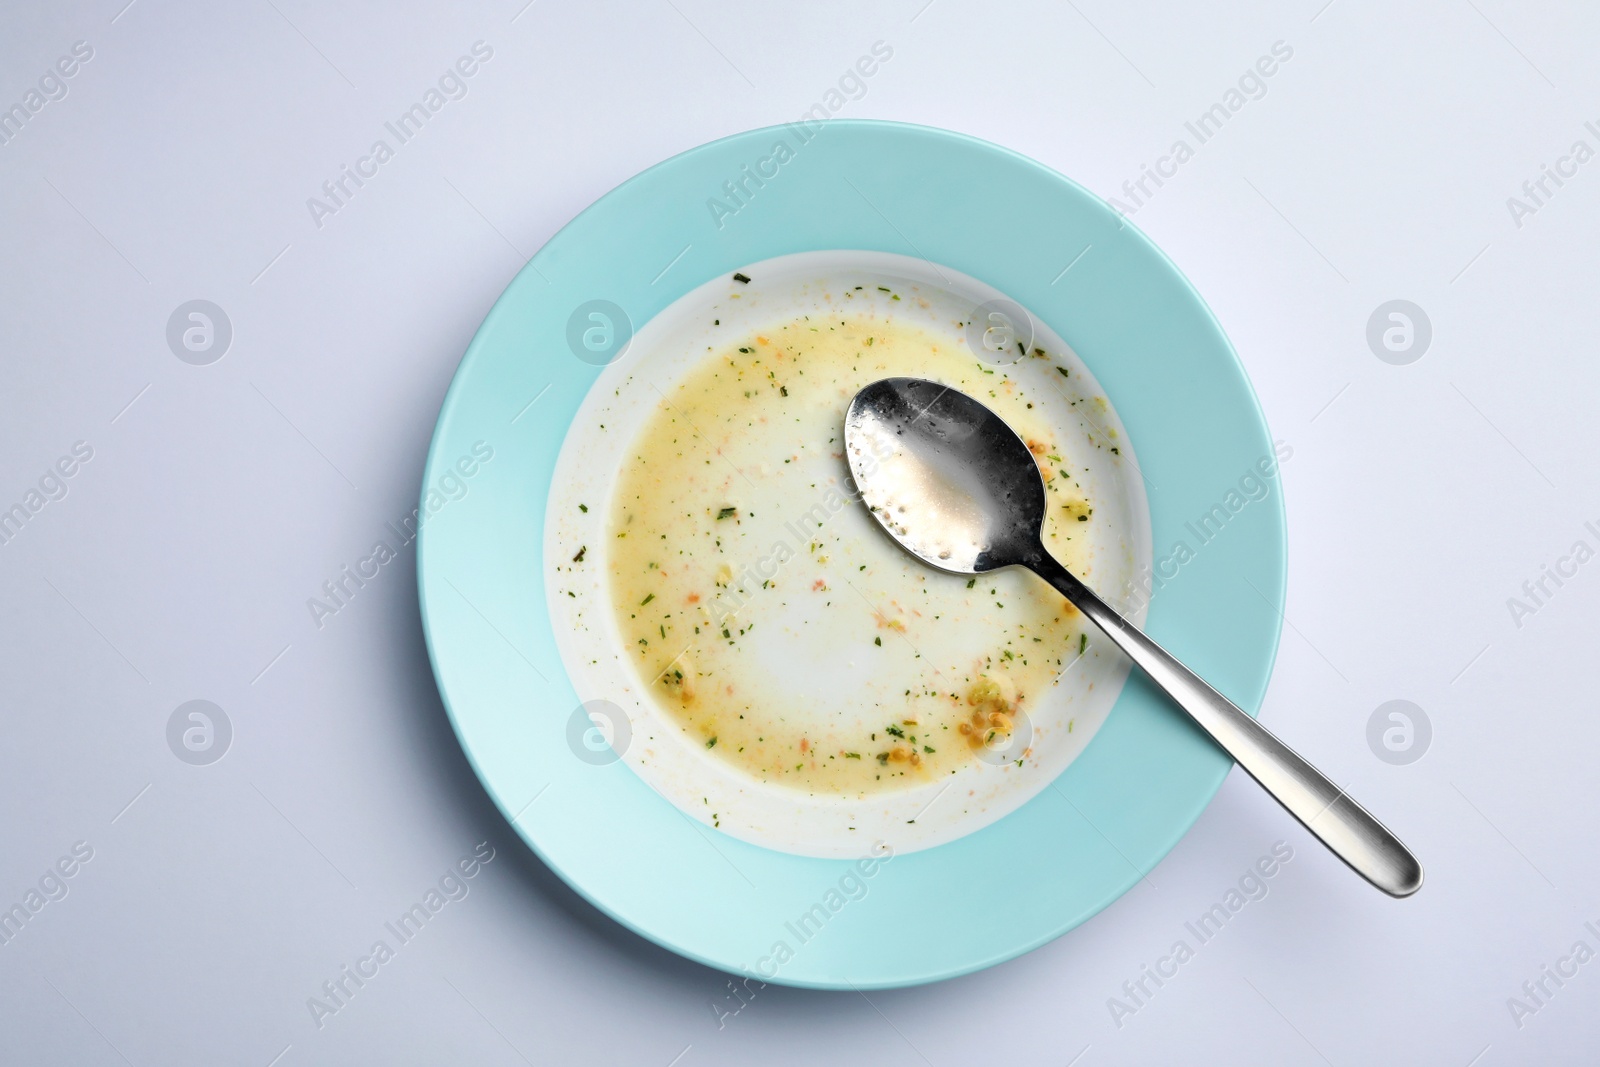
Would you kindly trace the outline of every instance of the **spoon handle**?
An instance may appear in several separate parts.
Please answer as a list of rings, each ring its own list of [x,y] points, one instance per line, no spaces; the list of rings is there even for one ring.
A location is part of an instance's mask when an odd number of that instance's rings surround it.
[[[1420,863],[1393,834],[1323,774],[1109,606],[1047,552],[1038,561],[1026,564],[1095,623],[1228,754],[1333,852],[1376,887],[1395,897],[1407,897],[1422,886],[1423,872]]]

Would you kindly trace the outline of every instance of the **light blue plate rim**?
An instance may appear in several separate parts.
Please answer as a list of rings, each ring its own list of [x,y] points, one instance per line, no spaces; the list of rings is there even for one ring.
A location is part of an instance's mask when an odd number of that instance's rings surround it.
[[[541,568],[545,497],[565,430],[598,371],[566,347],[567,318],[582,302],[605,298],[626,310],[636,328],[697,284],[780,254],[838,248],[913,254],[991,283],[1047,321],[1090,366],[1128,429],[1147,485],[1156,558],[1165,581],[1153,600],[1145,628],[1253,715],[1265,693],[1280,637],[1286,570],[1286,526],[1278,478],[1248,478],[1275,450],[1251,384],[1213,314],[1176,267],[1143,234],[1081,186],[1021,154],[954,132],[882,121],[837,120],[748,131],[701,146],[651,167],[598,200],[553,237],[505,289],[468,347],[443,403],[425,467],[417,567],[422,620],[435,679],[458,740],[486,790],[529,846],[580,895],[636,933],[702,964],[783,984],[828,989],[892,988],[954,977],[1008,960],[1062,935],[1117,899],[1153,868],[1198,818],[1232,764],[1135,672],[1093,742],[1052,786],[1007,818],[953,843],[869,865],[786,855],[741,842],[690,820],[618,763],[598,767],[575,758],[565,737],[577,700],[554,647]]]

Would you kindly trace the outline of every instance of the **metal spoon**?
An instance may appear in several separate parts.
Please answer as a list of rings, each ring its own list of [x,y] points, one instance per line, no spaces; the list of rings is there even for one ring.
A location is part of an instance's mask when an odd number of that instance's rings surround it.
[[[1228,754],[1342,860],[1378,888],[1395,897],[1409,896],[1421,886],[1424,872],[1416,859],[1394,835],[1320,772],[1106,604],[1044,549],[1041,537],[1047,502],[1042,478],[1029,448],[1007,424],[977,400],[933,381],[890,377],[867,386],[854,397],[845,419],[846,456],[857,487],[875,519],[901,546],[935,568],[961,574],[978,574],[1010,566],[1024,566],[1052,585],[1107,635]]]

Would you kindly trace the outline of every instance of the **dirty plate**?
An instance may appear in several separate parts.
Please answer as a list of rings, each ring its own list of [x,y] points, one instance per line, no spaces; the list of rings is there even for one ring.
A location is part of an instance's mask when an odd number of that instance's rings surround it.
[[[1149,522],[1134,583],[1151,588],[1145,629],[1247,711],[1259,707],[1277,646],[1285,569],[1284,520],[1274,447],[1243,369],[1208,309],[1171,262],[1100,200],[1044,166],[996,146],[948,132],[891,123],[836,121],[752,131],[692,150],[642,173],[598,201],[555,236],[506,289],[471,343],[443,405],[427,461],[418,565],[422,615],[436,679],[459,740],[486,789],[532,849],[579,893],[630,929],[691,959],[772,982],[822,988],[886,988],[944,979],[1007,960],[1063,934],[1117,898],[1157,863],[1197,818],[1232,765],[1135,673],[1127,679],[1090,743],[992,821],[979,820],[956,837],[895,849],[892,833],[821,857],[761,846],[691,818],[630,769],[628,715],[584,700],[567,671],[547,598],[555,589],[545,544],[558,457],[591,387],[659,313],[709,282],[776,257],[841,250],[901,257],[987,286],[1024,306],[1092,372],[1131,441]]]

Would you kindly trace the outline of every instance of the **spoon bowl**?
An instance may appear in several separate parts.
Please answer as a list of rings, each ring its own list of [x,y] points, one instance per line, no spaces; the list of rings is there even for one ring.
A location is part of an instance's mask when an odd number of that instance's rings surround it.
[[[846,411],[846,457],[865,504],[890,536],[929,565],[954,573],[971,574],[1007,567],[1043,553],[1040,540],[1047,500],[1042,476],[1026,443],[995,413],[968,395],[927,379],[887,378],[864,387]]]

